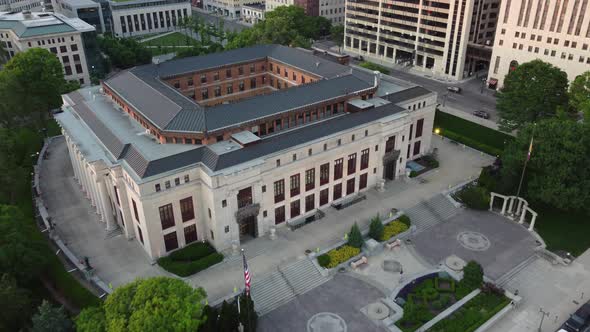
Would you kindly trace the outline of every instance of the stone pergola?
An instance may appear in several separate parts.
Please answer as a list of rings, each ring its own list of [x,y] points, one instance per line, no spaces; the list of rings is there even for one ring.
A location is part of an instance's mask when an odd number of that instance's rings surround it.
[[[533,231],[536,220],[538,213],[532,210],[529,206],[528,202],[524,198],[515,196],[508,196],[493,192],[491,194],[489,211],[493,211],[493,206],[494,200],[497,198],[502,199],[502,208],[500,213],[508,218],[512,220],[518,219],[519,224],[523,224],[525,220],[527,213],[530,213],[532,216],[530,224],[528,228],[529,231]]]

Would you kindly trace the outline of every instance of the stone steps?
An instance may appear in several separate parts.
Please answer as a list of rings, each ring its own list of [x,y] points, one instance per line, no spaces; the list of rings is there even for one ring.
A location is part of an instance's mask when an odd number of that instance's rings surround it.
[[[406,214],[410,217],[412,224],[416,226],[416,232],[424,231],[452,217],[457,214],[459,209],[454,206],[444,195],[439,194],[427,201],[424,201],[411,208],[406,210]]]
[[[324,283],[330,279],[323,276],[310,259],[304,259],[298,261],[283,268],[281,270],[288,282],[293,288],[296,295],[301,295],[314,288]]]
[[[533,254],[525,260],[506,273],[495,281],[495,284],[500,287],[505,287],[510,281],[514,279],[514,277],[528,266],[537,260],[538,257],[537,254]]]

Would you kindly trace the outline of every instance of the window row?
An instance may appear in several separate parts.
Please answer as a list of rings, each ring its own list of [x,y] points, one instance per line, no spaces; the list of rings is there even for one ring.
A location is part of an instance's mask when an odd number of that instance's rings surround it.
[[[162,190],[161,185],[160,183],[156,183],[154,186],[156,192],[160,192]],[[171,188],[171,184],[170,180],[166,180],[164,183],[165,189],[169,189]],[[176,177],[174,180],[174,185],[177,186],[181,184],[181,182],[180,177]],[[190,177],[187,173],[185,176],[184,174],[184,183],[186,183],[190,182]]]
[[[175,220],[172,203],[170,203],[159,207],[159,212],[162,229],[163,230],[170,228],[175,226]],[[180,200],[180,204],[181,216],[183,222],[186,222],[195,219],[194,209],[192,196]],[[135,202],[133,206],[135,207]]]
[[[163,235],[166,252],[176,249],[179,247],[177,232],[173,230],[173,232]],[[191,225],[184,228],[184,232],[185,246],[193,242],[197,241],[198,237],[197,234],[196,225]],[[140,240],[143,244],[143,236],[141,236]],[[139,234],[141,235],[141,231],[138,226],[139,231],[140,230]]]
[[[315,194],[309,194],[303,199],[304,207],[304,211],[302,212],[300,199],[289,202],[290,220],[297,217],[304,213],[310,212],[316,208],[315,204],[316,204]],[[346,181],[345,185],[346,185],[345,191],[343,194],[343,184],[341,183],[337,184],[332,187],[332,202],[343,197],[354,193],[357,191],[356,186],[356,178],[351,178]],[[330,201],[330,188],[324,188],[319,193],[319,203],[318,208],[327,205]],[[280,224],[286,220],[286,216],[285,205],[275,208],[275,224]],[[366,189],[368,181],[368,173],[360,174],[359,181],[358,190]]]

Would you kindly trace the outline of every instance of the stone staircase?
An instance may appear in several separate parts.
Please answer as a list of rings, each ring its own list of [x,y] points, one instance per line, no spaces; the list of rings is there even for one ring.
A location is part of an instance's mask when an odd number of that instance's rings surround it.
[[[523,270],[528,266],[533,263],[537,260],[538,256],[537,254],[533,254],[525,260],[519,264],[502,276],[496,280],[495,279],[495,284],[500,287],[506,287],[510,281],[514,279],[518,273],[519,273]]]
[[[109,239],[123,234],[123,230],[122,228],[117,226],[115,229],[106,232],[105,239]]]
[[[443,194],[439,194],[427,201],[424,201],[405,211],[406,214],[410,217],[412,224],[416,226],[416,232],[424,231],[454,216],[459,211]]]
[[[258,281],[252,285],[251,292],[257,313],[261,316],[287,303],[299,295],[301,295],[331,279],[322,275],[310,259],[303,259],[282,267],[278,267],[276,271]]]

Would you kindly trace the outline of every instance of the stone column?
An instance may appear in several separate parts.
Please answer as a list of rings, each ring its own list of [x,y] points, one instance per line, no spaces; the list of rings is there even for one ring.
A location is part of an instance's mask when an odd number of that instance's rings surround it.
[[[504,198],[501,212],[502,215],[505,215],[507,204],[507,198]]]
[[[489,211],[492,211],[493,209],[493,203],[496,196],[494,193],[490,193],[491,196],[490,201],[489,207]]]
[[[509,201],[508,212],[511,213],[513,212],[513,207],[515,198],[513,197],[509,197],[510,203]]]
[[[531,211],[532,217],[530,225],[528,229],[529,231],[533,231],[537,216],[537,213],[533,211]]]
[[[103,218],[106,222],[106,230],[109,231],[113,230],[117,228],[117,224],[114,219],[111,205],[110,205],[108,197],[107,190],[104,179],[99,178],[101,177],[105,177],[101,174],[97,174],[97,180],[100,197],[100,204],[102,208],[103,212]]]
[[[523,208],[522,211],[521,216],[520,214],[519,224],[523,224],[525,220],[527,210],[525,209],[527,208]]]

